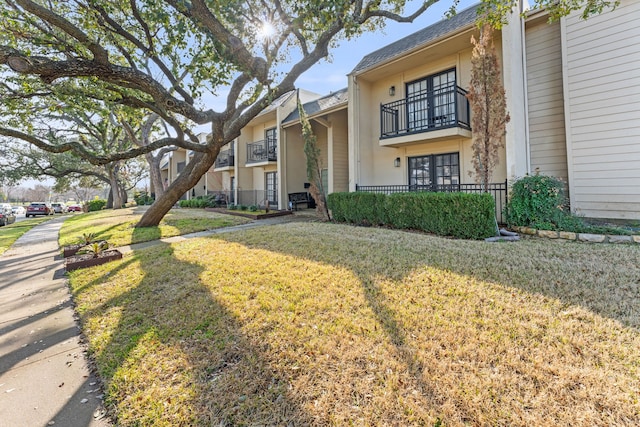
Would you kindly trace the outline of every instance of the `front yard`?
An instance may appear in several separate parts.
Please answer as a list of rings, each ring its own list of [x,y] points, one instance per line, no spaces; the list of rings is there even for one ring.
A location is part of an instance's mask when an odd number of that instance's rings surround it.
[[[91,353],[106,384],[106,402],[120,425],[174,426],[179,425],[309,425],[450,426],[477,425],[544,426],[549,425],[640,426],[640,249],[632,246],[581,244],[529,239],[511,245],[455,240],[390,230],[317,223],[296,224],[269,226],[137,251],[118,262],[70,274],[71,284]]]
[[[97,239],[107,240],[111,245],[117,247],[122,246],[201,231],[237,225],[249,222],[246,218],[228,216],[202,210],[180,209],[173,209],[168,213],[157,227],[147,227],[138,229],[134,227],[148,207],[138,207],[115,210],[110,209],[73,216],[66,220],[61,229],[59,242],[61,246],[79,243],[78,239],[85,233],[93,233]]]

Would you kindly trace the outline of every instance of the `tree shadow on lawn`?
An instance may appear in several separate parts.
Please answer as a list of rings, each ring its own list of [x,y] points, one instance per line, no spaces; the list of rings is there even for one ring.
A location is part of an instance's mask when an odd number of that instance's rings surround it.
[[[323,229],[311,229],[305,224],[289,224],[280,239],[255,237],[247,239],[242,233],[214,237],[304,258],[314,261],[347,268],[355,272],[366,285],[378,276],[394,280],[402,280],[414,271],[429,267],[497,285],[505,289],[512,288],[558,300],[564,309],[570,306],[580,306],[598,315],[618,321],[624,326],[640,331],[640,251],[638,245],[589,244],[539,239],[528,239],[518,242],[485,243],[487,242],[450,239],[423,234],[376,228],[357,227],[324,223]],[[368,230],[382,233],[383,240],[379,241],[380,234],[375,237]],[[346,240],[345,236],[353,231],[354,236]],[[348,227],[349,233],[343,233],[344,227]],[[369,249],[376,246],[375,252]]]
[[[203,269],[200,265],[177,258],[170,244],[161,243],[154,247],[136,252],[114,268],[91,269],[93,276],[83,283],[76,281],[74,293],[80,308],[81,321],[90,341],[90,350],[107,389],[105,404],[118,418],[118,424],[207,425],[266,425],[309,424],[308,417],[290,400],[287,378],[270,366],[270,361],[263,358],[261,348],[246,338],[234,314],[218,301],[200,277]],[[95,308],[83,310],[82,306]]]
[[[484,399],[487,413],[505,414],[507,424],[518,424],[517,419],[568,421],[561,405],[550,407],[564,398],[573,411],[591,410],[585,417],[620,413],[620,401],[628,402],[629,384],[622,385],[621,379],[632,371],[620,367],[633,362],[624,358],[624,345],[609,337],[610,328],[627,329],[626,343],[638,342],[639,311],[640,253],[637,248],[625,246],[598,246],[539,241],[527,241],[514,244],[490,244],[483,242],[453,240],[389,230],[351,228],[347,234],[344,225],[322,224],[288,224],[210,237],[233,243],[348,270],[357,276],[366,302],[396,350],[396,356],[413,378],[401,387],[416,387],[438,414],[444,413],[448,422],[474,423],[486,415],[473,400]],[[601,357],[622,362],[605,377]],[[576,307],[619,322],[622,327],[595,320]],[[434,288],[436,292],[418,295],[419,300],[410,300],[417,295],[409,288],[417,285]],[[593,394],[587,399],[578,392],[584,385]],[[609,389],[615,390],[617,399],[602,399]],[[434,336],[440,330],[450,331],[448,336]],[[452,378],[446,377],[451,370],[458,372]],[[558,374],[565,364],[567,372]],[[610,354],[608,345],[616,346]]]

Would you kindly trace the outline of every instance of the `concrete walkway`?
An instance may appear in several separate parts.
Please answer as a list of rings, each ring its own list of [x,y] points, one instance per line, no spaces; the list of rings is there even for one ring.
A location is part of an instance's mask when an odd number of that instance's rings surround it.
[[[309,210],[296,212],[291,215],[279,216],[266,219],[256,220],[245,224],[203,231],[151,241],[134,244],[116,248],[124,254],[132,251],[154,246],[160,243],[172,243],[181,242],[191,238],[204,237],[213,235],[239,231],[263,226],[283,224],[295,222],[310,222],[318,220],[313,210]]]
[[[64,277],[63,261],[58,253],[58,233],[64,218],[59,218],[39,225],[23,235],[11,248],[0,257],[0,423],[2,427],[60,426],[77,427],[110,425],[103,415],[100,386],[97,378],[91,373],[87,363],[78,325],[75,320],[70,295]]]

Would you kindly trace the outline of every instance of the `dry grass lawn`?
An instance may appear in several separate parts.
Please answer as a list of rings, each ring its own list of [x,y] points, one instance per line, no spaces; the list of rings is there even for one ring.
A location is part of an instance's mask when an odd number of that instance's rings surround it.
[[[263,227],[139,251],[116,263],[70,274],[72,287],[93,357],[106,384],[108,405],[120,426],[303,426],[640,426],[640,247],[595,245],[536,240],[502,244],[453,240],[389,230],[316,223]]]
[[[78,243],[78,239],[85,233],[94,233],[97,238],[106,240],[114,247],[122,246],[200,231],[247,223],[249,219],[210,212],[199,209],[172,209],[163,219],[158,227],[147,227],[138,229],[134,227],[148,207],[144,206],[117,210],[105,210],[73,216],[66,220],[60,232],[60,237],[59,241],[61,246]]]

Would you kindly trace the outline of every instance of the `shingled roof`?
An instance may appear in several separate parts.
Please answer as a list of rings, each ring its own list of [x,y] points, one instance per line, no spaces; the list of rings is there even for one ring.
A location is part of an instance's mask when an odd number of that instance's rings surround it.
[[[461,11],[451,18],[444,19],[430,26],[416,32],[367,55],[356,65],[351,74],[356,74],[360,72],[399,56],[420,46],[425,45],[441,37],[452,33],[475,22],[477,18],[477,10],[480,4],[478,4]]]
[[[304,110],[308,116],[312,116],[319,112],[328,110],[339,105],[347,102],[347,88],[345,88],[328,95],[304,104],[303,105]],[[283,123],[287,123],[299,120],[300,116],[297,108],[284,119]]]

